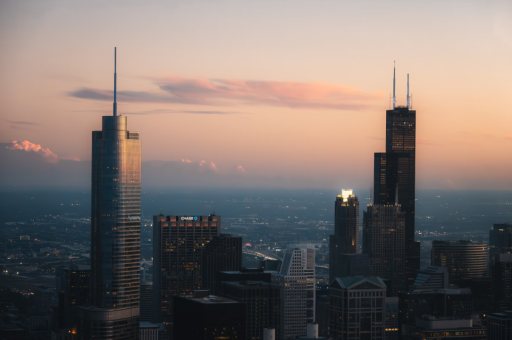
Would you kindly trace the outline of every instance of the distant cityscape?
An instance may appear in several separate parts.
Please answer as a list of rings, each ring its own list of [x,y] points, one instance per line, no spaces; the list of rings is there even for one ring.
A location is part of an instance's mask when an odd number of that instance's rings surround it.
[[[407,76],[407,105],[397,106],[393,74],[393,102],[386,114],[385,152],[374,153],[374,177],[371,189],[350,188],[350,178],[343,179],[348,186],[330,191],[248,191],[142,192],[141,141],[144,137],[128,129],[128,118],[117,113],[117,67],[115,58],[113,115],[102,117],[102,130],[92,132],[92,169],[91,192],[64,191],[57,193],[8,191],[2,193],[0,257],[1,270],[0,299],[0,339],[82,340],[93,339],[187,340],[204,339],[272,340],[305,339],[512,339],[512,198],[500,192],[482,192],[468,198],[466,194],[416,190],[416,111],[412,109]]]

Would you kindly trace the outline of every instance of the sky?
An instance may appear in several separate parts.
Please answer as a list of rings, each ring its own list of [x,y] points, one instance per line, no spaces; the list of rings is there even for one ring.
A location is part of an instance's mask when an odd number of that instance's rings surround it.
[[[0,0],[0,186],[68,185],[90,181],[91,131],[101,129],[101,116],[112,114],[114,50],[117,46],[118,114],[127,115],[129,130],[139,131],[142,138],[143,186],[331,188],[364,187],[372,186],[373,153],[385,151],[385,109],[389,109],[393,78],[393,65],[396,60],[397,103],[405,106],[407,73],[410,77],[413,108],[417,111],[417,188],[422,189],[451,190],[512,190],[512,1],[433,0],[429,1],[344,1],[340,0],[292,1],[32,1]]]

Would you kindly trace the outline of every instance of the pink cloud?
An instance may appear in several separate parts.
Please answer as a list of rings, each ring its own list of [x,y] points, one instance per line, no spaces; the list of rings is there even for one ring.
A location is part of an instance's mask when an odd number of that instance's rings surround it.
[[[222,106],[241,105],[257,105],[303,109],[363,110],[374,107],[376,103],[384,98],[383,94],[379,92],[367,92],[353,87],[336,84],[275,81],[263,81],[224,79],[188,78],[173,76],[168,76],[152,80],[160,88],[160,92],[118,91],[118,100],[128,102],[175,103],[197,105]],[[112,100],[112,92],[98,89],[84,88],[69,93],[71,97],[96,100]]]
[[[214,162],[210,162],[210,169],[215,170],[213,171],[217,171],[217,168]]]
[[[199,162],[199,166],[203,167],[202,166],[207,162],[203,160],[202,160]]]
[[[181,161],[184,163],[191,163],[191,160],[187,159],[182,159]]]
[[[237,167],[236,165],[236,170],[242,173],[245,173],[246,172],[242,165],[238,165]]]
[[[50,163],[58,163],[58,156],[47,148],[42,148],[42,145],[32,143],[26,140],[21,142],[13,141],[11,145],[6,146],[6,149],[13,150],[23,150],[29,152],[33,152],[41,154],[44,160]]]

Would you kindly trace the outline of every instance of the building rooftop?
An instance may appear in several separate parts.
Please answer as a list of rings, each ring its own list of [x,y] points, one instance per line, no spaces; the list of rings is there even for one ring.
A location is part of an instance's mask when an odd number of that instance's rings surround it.
[[[365,277],[361,276],[347,276],[349,277],[338,278],[334,281],[336,282],[343,288],[349,288],[361,283],[365,282],[369,282],[374,284],[382,288],[386,288],[386,286],[384,282],[383,282],[381,278],[374,276]]]
[[[214,295],[209,295],[208,297],[204,297],[184,296],[184,298],[198,303],[207,304],[236,304],[240,302],[236,301],[222,297]]]

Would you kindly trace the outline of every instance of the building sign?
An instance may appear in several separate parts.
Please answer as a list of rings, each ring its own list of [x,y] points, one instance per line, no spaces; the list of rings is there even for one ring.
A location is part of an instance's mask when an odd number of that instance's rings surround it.
[[[184,221],[192,221],[192,220],[196,221],[197,219],[197,217],[187,216],[185,217],[181,217],[181,220]]]

